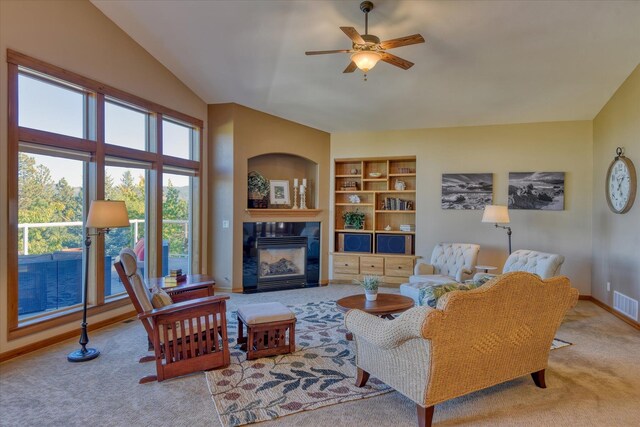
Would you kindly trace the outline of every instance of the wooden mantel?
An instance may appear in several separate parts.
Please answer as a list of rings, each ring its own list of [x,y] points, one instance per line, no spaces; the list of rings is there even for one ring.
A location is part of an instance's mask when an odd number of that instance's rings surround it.
[[[322,209],[248,209],[250,208],[244,210],[251,216],[256,216],[263,217],[267,216],[272,217],[276,217],[280,216],[287,217],[311,217],[316,216],[322,213]]]

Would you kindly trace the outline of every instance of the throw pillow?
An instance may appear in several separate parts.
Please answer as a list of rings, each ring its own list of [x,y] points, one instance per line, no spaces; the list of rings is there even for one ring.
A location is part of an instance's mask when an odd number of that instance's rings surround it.
[[[135,245],[133,249],[134,253],[135,253],[138,260],[139,261],[144,261],[145,251],[145,239],[141,238]]]
[[[161,308],[173,304],[173,300],[171,298],[164,290],[160,289],[155,289],[152,294],[151,302],[154,308]]]
[[[419,289],[419,305],[422,306],[427,305],[433,308],[436,308],[438,299],[447,293],[456,290],[470,290],[479,286],[474,283],[463,284],[455,282],[437,285],[429,285]]]
[[[480,286],[492,279],[496,277],[496,275],[489,274],[485,274],[485,275],[476,276],[473,281],[472,283],[476,285],[476,287]]]

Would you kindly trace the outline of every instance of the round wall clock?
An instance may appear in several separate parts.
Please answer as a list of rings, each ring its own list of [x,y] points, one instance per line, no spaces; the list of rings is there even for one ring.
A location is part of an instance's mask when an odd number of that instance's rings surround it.
[[[637,180],[635,168],[632,161],[624,156],[622,148],[618,147],[616,150],[616,156],[610,165],[607,173],[606,190],[607,201],[610,208],[614,213],[623,214],[630,210],[634,202],[637,188]]]

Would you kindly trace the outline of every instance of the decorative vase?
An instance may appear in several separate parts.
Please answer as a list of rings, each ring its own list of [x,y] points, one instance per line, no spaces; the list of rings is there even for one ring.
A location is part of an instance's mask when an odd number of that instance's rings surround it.
[[[268,207],[268,198],[264,197],[259,197],[253,198],[250,196],[248,200],[248,207],[251,209],[264,209]]]
[[[365,290],[365,294],[367,302],[368,301],[375,301],[377,298],[377,290]]]

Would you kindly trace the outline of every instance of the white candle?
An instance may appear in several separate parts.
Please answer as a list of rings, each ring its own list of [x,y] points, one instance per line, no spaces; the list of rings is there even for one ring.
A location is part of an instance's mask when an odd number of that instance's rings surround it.
[[[296,178],[294,178],[294,187],[298,187],[298,179]]]
[[[304,184],[300,186],[300,193],[301,195],[305,194],[305,190],[306,188]]]
[[[307,179],[305,178],[303,179],[302,180],[302,185],[306,187],[307,187]]]

